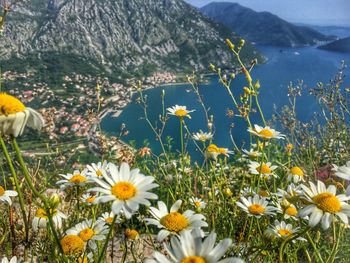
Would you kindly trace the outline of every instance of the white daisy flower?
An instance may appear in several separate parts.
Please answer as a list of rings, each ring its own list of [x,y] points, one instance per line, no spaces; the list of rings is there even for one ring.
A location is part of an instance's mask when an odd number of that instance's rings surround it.
[[[258,125],[254,125],[254,128],[249,127],[248,130],[248,132],[252,133],[252,134],[257,136],[263,139],[268,140],[273,138],[278,139],[284,139],[285,135],[284,135],[277,131],[273,129],[268,126],[264,127],[262,127]]]
[[[191,197],[189,200],[192,205],[196,208],[203,209],[206,207],[206,203],[201,199],[196,197]]]
[[[73,173],[73,174],[68,173],[67,175],[61,174],[59,175],[65,179],[62,180],[60,180],[55,183],[61,185],[61,189],[68,187],[75,186],[85,186],[86,184],[91,182],[88,177],[86,173],[87,170],[86,169],[81,172],[79,170],[75,170]]]
[[[154,218],[146,218],[145,221],[150,225],[154,225],[161,229],[159,232],[157,237],[159,242],[161,242],[168,236],[172,234],[176,235],[180,233],[184,230],[191,230],[197,228],[207,227],[209,225],[204,221],[205,217],[201,214],[196,214],[192,210],[187,210],[183,213],[178,212],[182,202],[181,200],[177,200],[172,206],[169,212],[167,207],[164,202],[158,200],[158,209],[154,207],[150,207],[150,212]]]
[[[186,106],[182,106],[176,105],[175,106],[167,108],[168,114],[176,116],[180,118],[186,117],[190,118],[192,117],[188,114],[195,111],[193,110],[187,110]]]
[[[46,228],[48,221],[48,217],[46,211],[42,208],[38,208],[32,221],[32,226],[34,231],[36,232],[41,228]],[[56,209],[55,209],[51,211],[51,214],[54,225],[58,228],[61,228],[63,219],[67,219],[67,216],[61,212]]]
[[[32,109],[25,106],[21,101],[14,97],[5,93],[0,93],[0,133],[6,135],[12,135],[15,137],[22,135],[23,131],[26,126],[40,131],[45,124],[43,117],[36,111]]]
[[[287,180],[295,183],[299,183],[301,181],[305,182],[304,177],[305,175],[303,171],[300,167],[296,166],[295,166],[291,168],[288,174]]]
[[[286,190],[280,189],[277,190],[279,191],[275,194],[280,197],[288,200],[288,201],[293,203],[295,200],[299,199],[302,194],[303,193],[300,185],[297,186],[292,183],[289,185],[288,185]]]
[[[102,214],[98,219],[98,221],[101,221],[106,223],[107,224],[111,225],[114,219],[115,215],[113,212],[106,212]],[[121,223],[122,220],[121,219],[119,216],[117,216],[116,223]]]
[[[109,164],[109,169],[110,175],[105,174],[102,178],[92,178],[100,187],[95,187],[90,190],[101,193],[102,195],[96,198],[95,203],[104,203],[112,201],[112,210],[115,215],[124,214],[127,219],[131,218],[132,214],[139,209],[139,205],[142,204],[147,206],[151,205],[148,199],[157,199],[157,195],[148,191],[159,186],[153,183],[154,177],[150,176],[146,176],[140,173],[139,169],[134,169],[130,171],[130,166],[126,163],[122,163],[119,169],[113,164]]]
[[[259,175],[259,173],[261,177],[265,179],[268,179],[272,177],[277,177],[277,175],[272,172],[278,167],[274,165],[273,164],[272,166],[270,162],[265,163],[261,163],[253,161],[250,161],[249,166],[248,164],[250,174]]]
[[[102,174],[106,174],[108,169],[108,162],[106,161],[102,162],[104,163],[98,162],[97,164],[93,163],[91,165],[87,165],[87,168],[86,175],[90,177],[96,177],[100,178],[104,175]]]
[[[242,197],[241,196],[240,201],[236,202],[237,206],[238,206],[250,216],[254,216],[258,218],[259,218],[264,215],[275,215],[276,208],[272,206],[269,206],[269,202],[263,196],[262,198],[257,194],[253,196],[255,197]]]
[[[339,167],[333,164],[333,167],[335,168],[332,169],[335,173],[336,176],[345,180],[350,181],[350,161],[346,162],[346,165]],[[350,184],[349,184],[346,190],[346,195],[350,196]]]
[[[234,152],[229,150],[226,148],[221,148],[214,144],[211,144],[207,147],[206,152],[206,157],[211,158],[215,160],[217,160],[217,157],[220,155],[226,155],[224,156],[229,157],[229,155],[234,153]]]
[[[100,221],[95,221],[97,222],[93,223],[92,220],[86,220],[80,223],[79,223],[72,228],[66,231],[67,236],[68,235],[74,235],[78,236],[85,242],[87,242],[88,246],[93,250],[97,248],[96,241],[100,241],[105,239],[108,232],[109,231],[107,226],[104,222]]]
[[[181,233],[179,237],[172,237],[169,245],[164,245],[166,252],[167,256],[161,253],[156,251],[153,255],[153,259],[147,259],[145,263],[216,263],[244,263],[244,261],[238,258],[229,258],[221,259],[232,244],[232,240],[228,238],[221,241],[215,247],[216,239],[216,235],[213,231],[203,242],[202,239],[201,230],[196,229],[191,232],[187,230],[185,230]]]
[[[278,220],[275,220],[274,225],[270,227],[266,230],[266,234],[269,236],[277,238],[285,239],[296,233],[300,229],[299,227],[293,228],[294,227],[290,224],[287,224],[283,221],[279,222]],[[304,241],[307,241],[303,238],[299,237],[295,239],[297,240]],[[295,242],[295,240],[292,241]]]
[[[350,205],[344,201],[348,201],[350,197],[343,194],[339,195],[336,195],[336,186],[331,185],[326,188],[325,184],[321,181],[317,181],[317,186],[310,181],[310,187],[301,184],[301,186],[304,192],[304,196],[310,204],[299,211],[298,215],[301,217],[304,217],[310,214],[309,222],[309,226],[313,227],[317,225],[321,220],[322,229],[328,229],[336,214],[344,224],[348,224],[348,218],[350,215]]]
[[[246,156],[250,158],[256,158],[261,156],[261,152],[257,151],[253,149],[250,149],[249,151],[245,149],[244,149],[241,151],[245,154],[243,155]]]
[[[193,139],[199,141],[204,142],[212,139],[213,138],[213,134],[209,132],[204,132],[201,130],[198,132],[193,134]]]
[[[93,205],[95,200],[96,200],[96,196],[97,197],[93,192],[88,192],[90,193],[85,193],[81,196],[80,200],[85,204],[89,206]]]
[[[282,199],[278,201],[277,206],[278,212],[282,214],[285,220],[291,218],[295,220],[297,220],[297,216],[298,212],[297,208],[286,199]]]
[[[6,202],[10,205],[12,205],[12,201],[11,201],[10,197],[14,197],[18,195],[19,194],[15,191],[9,190],[5,190],[0,184],[0,201]]]
[[[10,261],[5,257],[4,256],[1,260],[1,263],[17,263],[18,261],[18,263],[21,261],[16,259],[18,258],[15,256],[11,258]]]

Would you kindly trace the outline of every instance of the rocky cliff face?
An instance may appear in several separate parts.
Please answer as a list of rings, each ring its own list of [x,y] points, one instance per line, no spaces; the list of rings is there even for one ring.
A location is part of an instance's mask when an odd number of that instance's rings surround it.
[[[27,3],[18,5],[9,15],[4,34],[0,43],[0,53],[3,66],[11,69],[20,66],[27,69],[35,68],[41,72],[74,71],[82,70],[96,72],[104,71],[108,74],[130,75],[139,73],[144,74],[156,70],[162,70],[181,71],[185,69],[205,69],[211,61],[224,65],[230,65],[232,60],[224,44],[224,39],[230,36],[230,32],[206,18],[195,9],[181,0],[32,0]],[[248,44],[242,57],[247,61],[260,55]]]

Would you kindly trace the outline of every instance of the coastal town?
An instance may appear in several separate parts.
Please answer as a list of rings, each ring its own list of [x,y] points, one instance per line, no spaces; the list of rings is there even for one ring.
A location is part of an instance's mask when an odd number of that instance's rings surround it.
[[[40,111],[46,122],[44,134],[51,140],[56,142],[88,137],[96,131],[96,126],[102,118],[109,114],[119,115],[124,107],[128,105],[132,100],[133,95],[136,90],[135,85],[138,80],[134,78],[125,80],[125,84],[111,82],[108,78],[95,77],[88,75],[74,74],[70,76],[64,76],[60,85],[52,86],[44,82],[33,82],[33,73],[20,73],[7,71],[2,73],[2,90],[19,98],[24,104]],[[141,79],[143,89],[147,89],[164,84],[175,83],[177,79],[176,75],[168,72],[157,72],[150,76]]]

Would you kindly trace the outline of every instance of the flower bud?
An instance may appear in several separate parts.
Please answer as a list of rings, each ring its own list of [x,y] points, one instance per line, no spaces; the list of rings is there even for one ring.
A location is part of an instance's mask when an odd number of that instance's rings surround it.
[[[235,47],[233,43],[228,39],[226,39],[226,43],[228,47],[232,50],[234,50]]]

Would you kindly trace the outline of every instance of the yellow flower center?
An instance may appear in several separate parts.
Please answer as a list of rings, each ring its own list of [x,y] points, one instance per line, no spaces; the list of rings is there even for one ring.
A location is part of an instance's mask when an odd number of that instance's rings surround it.
[[[126,229],[125,234],[126,237],[131,240],[135,240],[138,236],[139,234],[136,230],[132,229]]]
[[[266,129],[263,129],[259,132],[257,133],[263,137],[267,138],[271,138],[273,135],[273,134],[270,130]]]
[[[301,177],[305,176],[304,175],[304,173],[300,167],[296,166],[294,167],[292,167],[290,171],[291,174],[300,176]]]
[[[41,218],[46,219],[48,218],[47,214],[45,210],[41,208],[38,208],[36,212],[35,217],[37,217]],[[52,216],[55,216],[53,215],[57,214],[57,210],[56,209],[52,210],[51,208],[51,212],[50,210]]]
[[[86,201],[88,203],[93,203],[95,201],[96,197],[97,196],[91,196],[87,198]]]
[[[284,213],[290,216],[296,216],[297,214],[297,209],[293,206],[288,206],[290,207],[286,208],[284,212],[286,212]]]
[[[318,208],[325,212],[334,213],[336,213],[340,211],[341,209],[341,204],[339,200],[334,194],[327,192],[316,195],[317,196],[313,197],[313,200],[316,204]]]
[[[218,152],[221,154],[226,154],[227,153],[227,149],[225,148],[218,148]]]
[[[210,144],[207,149],[207,151],[211,153],[215,153],[219,152],[219,148],[214,144]]]
[[[261,190],[258,192],[259,196],[264,197],[268,197],[269,195],[269,193],[268,192],[264,190]]]
[[[72,176],[69,180],[69,182],[76,184],[83,183],[87,181],[86,177],[79,174],[76,174]]]
[[[106,222],[110,224],[112,223],[114,218],[113,217],[109,217],[105,219],[105,223]]]
[[[190,257],[185,257],[187,258],[182,259],[180,263],[207,263],[207,262],[203,257],[195,256],[188,256]]]
[[[262,174],[270,174],[271,172],[271,170],[269,166],[265,164],[263,164],[255,169],[257,170],[257,171]]]
[[[128,182],[119,182],[112,187],[111,191],[114,196],[118,199],[123,200],[127,200],[135,196],[137,190],[135,187],[135,186]]]
[[[88,259],[85,255],[83,259],[83,257],[79,257],[77,261],[75,262],[80,263],[88,263]]]
[[[81,254],[84,250],[85,245],[83,240],[80,237],[76,235],[67,235],[60,241],[64,254],[68,255],[77,254]]]
[[[196,207],[200,207],[201,205],[202,204],[198,201],[195,201],[194,204]]]
[[[178,233],[179,232],[186,228],[189,224],[187,218],[180,213],[176,212],[172,212],[168,214],[160,219],[160,223],[166,228],[171,231],[174,232]]]
[[[179,117],[183,117],[188,115],[188,111],[184,109],[180,109],[176,110],[174,114]]]
[[[5,115],[14,114],[19,112],[23,112],[26,108],[22,102],[16,98],[12,96],[5,93],[0,93],[0,117],[1,115]]]
[[[0,187],[0,196],[3,196],[5,192],[5,190],[1,185]]]
[[[97,170],[96,173],[97,176],[100,177],[103,175],[102,171],[101,170]]]
[[[249,212],[254,215],[260,215],[264,213],[266,209],[264,208],[266,207],[264,207],[259,204],[253,204],[249,206],[248,209]]]
[[[292,233],[292,231],[288,229],[279,229],[278,232],[282,237],[286,236],[290,236]]]
[[[89,228],[85,228],[87,229],[84,229],[78,234],[81,239],[85,242],[89,240],[93,237],[95,233],[94,233],[93,229]]]

